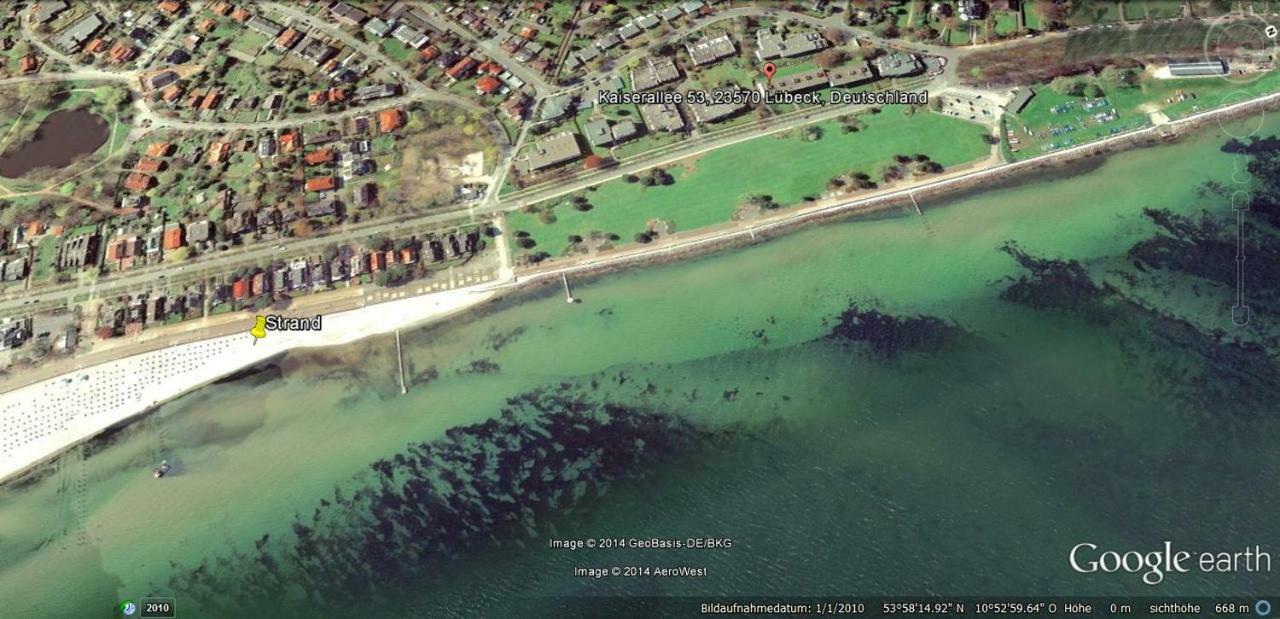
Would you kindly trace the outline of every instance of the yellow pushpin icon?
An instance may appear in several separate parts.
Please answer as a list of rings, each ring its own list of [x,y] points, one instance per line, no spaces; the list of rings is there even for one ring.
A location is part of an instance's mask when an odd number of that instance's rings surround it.
[[[255,316],[255,325],[248,331],[254,338],[254,344],[256,345],[257,340],[266,337],[266,317],[261,315]]]

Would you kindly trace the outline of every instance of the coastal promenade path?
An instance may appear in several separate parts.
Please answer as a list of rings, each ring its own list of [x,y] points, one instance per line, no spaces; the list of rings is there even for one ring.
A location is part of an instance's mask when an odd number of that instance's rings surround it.
[[[491,298],[505,288],[585,272],[700,251],[756,235],[850,212],[881,207],[920,196],[973,187],[1064,161],[1107,152],[1112,148],[1158,138],[1171,132],[1258,111],[1280,100],[1278,92],[1154,126],[1020,161],[953,173],[942,178],[852,199],[836,199],[724,230],[716,230],[575,263],[554,265],[520,273],[518,278],[485,282],[445,292],[403,296],[374,306],[326,315],[323,331],[273,334],[256,345],[246,332],[212,336],[206,331],[191,331],[189,336],[200,341],[166,346],[161,340],[159,350],[128,356],[21,387],[0,395],[0,481],[5,480],[116,424],[143,413],[162,402],[275,355],[295,348],[336,345],[444,318]],[[362,295],[350,301],[362,307],[369,297]],[[238,329],[249,327],[247,320]]]

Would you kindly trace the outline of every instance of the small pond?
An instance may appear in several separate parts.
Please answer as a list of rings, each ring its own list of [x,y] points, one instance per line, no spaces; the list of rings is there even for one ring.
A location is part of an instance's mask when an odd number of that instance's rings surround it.
[[[86,109],[56,111],[45,118],[29,141],[6,155],[0,157],[0,175],[9,178],[18,178],[34,169],[42,167],[62,168],[84,156],[93,153],[106,142],[109,132],[107,123],[99,116]]]

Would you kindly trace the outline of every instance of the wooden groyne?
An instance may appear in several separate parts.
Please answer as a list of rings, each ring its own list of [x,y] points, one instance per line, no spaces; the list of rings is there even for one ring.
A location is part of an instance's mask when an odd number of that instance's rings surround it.
[[[395,335],[399,373],[399,379],[402,394],[407,394],[407,387],[403,359],[400,331],[398,329],[395,331]]]

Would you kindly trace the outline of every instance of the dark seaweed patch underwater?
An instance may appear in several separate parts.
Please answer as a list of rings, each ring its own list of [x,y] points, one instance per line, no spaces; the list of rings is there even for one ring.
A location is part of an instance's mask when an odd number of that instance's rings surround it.
[[[371,463],[369,472],[320,501],[311,514],[297,517],[290,535],[257,539],[253,550],[206,558],[199,566],[174,566],[174,577],[155,590],[178,592],[212,615],[231,614],[270,599],[272,616],[324,616],[437,587],[452,565],[552,535],[558,520],[591,513],[609,500],[607,494],[729,446],[787,439],[788,433],[769,424],[712,424],[652,396],[674,388],[631,369],[618,369],[510,397],[500,415],[483,423],[451,429],[443,439],[413,444],[396,455]],[[1213,206],[1194,218],[1152,205],[1144,214],[1157,231],[1108,261],[1036,256],[1012,240],[997,249],[1015,261],[1022,272],[992,286],[993,295],[1012,310],[1053,317],[1106,332],[1136,373],[1149,378],[1150,401],[1134,404],[1161,409],[1156,423],[1180,428],[1177,436],[1200,436],[1215,449],[1161,452],[1155,464],[1116,449],[1122,423],[1084,427],[1072,421],[1036,417],[989,393],[986,401],[961,401],[969,410],[954,417],[997,446],[1061,473],[1070,488],[1088,495],[1119,519],[1114,531],[1137,537],[1182,507],[1176,500],[1134,486],[1169,483],[1168,476],[1214,473],[1226,480],[1248,479],[1249,465],[1219,457],[1237,443],[1274,435],[1275,402],[1280,401],[1277,333],[1273,320],[1260,319],[1238,329],[1229,320],[1238,244],[1236,214],[1222,205],[1231,198],[1219,187],[1207,186],[1202,194]],[[743,368],[776,355],[837,350],[850,362],[894,368],[894,361],[910,355],[949,359],[955,342],[995,348],[1005,345],[948,317],[881,311],[874,303],[854,301],[841,314],[827,319],[826,336],[783,350],[737,352]],[[1227,144],[1246,157],[1256,185],[1242,245],[1250,257],[1245,298],[1258,318],[1280,315],[1279,207],[1271,198],[1280,195],[1280,139]],[[756,385],[726,389],[723,397],[687,398],[689,406],[736,406]],[[619,399],[593,391],[603,377],[620,387],[631,383],[642,397]],[[1093,457],[1072,474],[1063,454],[1043,446],[1069,445]],[[893,504],[885,518],[910,521],[918,506]],[[873,478],[868,491],[889,504],[898,498]],[[523,332],[495,334],[490,345],[495,354]],[[1219,311],[1187,311],[1188,299],[1220,304]],[[479,374],[501,370],[482,359],[468,371]],[[769,324],[755,329],[764,349]],[[933,372],[935,366],[923,365],[900,371]],[[1255,532],[1256,523],[1233,524]],[[722,359],[692,361],[712,365]]]

